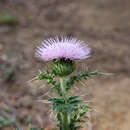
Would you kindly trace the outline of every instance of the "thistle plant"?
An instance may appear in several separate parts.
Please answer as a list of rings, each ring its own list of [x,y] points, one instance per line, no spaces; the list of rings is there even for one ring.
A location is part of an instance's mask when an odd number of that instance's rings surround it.
[[[36,75],[35,80],[45,80],[47,84],[53,85],[52,86],[50,90],[55,91],[56,95],[55,97],[52,97],[47,100],[52,104],[52,110],[55,111],[57,119],[57,126],[58,126],[60,130],[76,130],[81,128],[82,124],[81,123],[85,122],[85,119],[88,119],[87,112],[93,109],[92,107],[85,104],[83,100],[79,99],[81,97],[77,95],[70,95],[69,92],[73,87],[75,83],[81,81],[81,80],[91,78],[89,77],[100,75],[104,73],[98,72],[89,72],[87,69],[85,72],[74,75],[73,72],[76,71],[76,62],[89,58],[91,53],[91,50],[85,42],[77,39],[75,38],[60,37],[56,37],[54,38],[50,38],[46,40],[44,40],[41,44],[37,46],[36,50],[36,54],[35,54],[37,58],[43,61],[50,61],[51,65],[49,69],[44,72],[41,72],[37,77]]]

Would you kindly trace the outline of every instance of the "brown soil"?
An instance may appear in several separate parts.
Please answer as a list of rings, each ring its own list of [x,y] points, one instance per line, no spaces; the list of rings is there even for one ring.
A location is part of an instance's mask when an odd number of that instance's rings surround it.
[[[130,72],[130,49],[129,45],[130,39],[130,0],[80,0],[27,0],[0,0],[0,9],[5,12],[10,14],[19,19],[19,23],[13,26],[7,25],[0,25],[0,88],[5,97],[8,97],[11,104],[17,109],[17,118],[23,126],[28,126],[24,123],[24,119],[29,115],[33,116],[32,124],[39,126],[53,125],[53,119],[50,119],[50,109],[48,105],[37,101],[38,98],[47,91],[46,86],[42,91],[39,87],[42,83],[27,84],[27,81],[37,74],[40,68],[43,72],[46,67],[46,64],[38,61],[34,58],[34,48],[36,44],[48,37],[62,34],[75,36],[87,42],[94,52],[92,58],[81,64],[81,69],[85,66],[89,66],[89,69],[94,71],[97,70],[105,72],[111,72],[115,74],[111,76],[99,77],[87,81],[88,87],[86,88],[81,85],[81,93],[89,95],[87,98],[95,102],[91,103],[97,111],[92,113],[92,117],[91,124],[93,128],[92,130],[130,130],[130,78],[129,80]],[[7,81],[4,73],[13,70],[14,74],[13,79]],[[3,100],[0,100],[0,106],[7,107],[3,104]],[[86,126],[83,130],[87,130]]]

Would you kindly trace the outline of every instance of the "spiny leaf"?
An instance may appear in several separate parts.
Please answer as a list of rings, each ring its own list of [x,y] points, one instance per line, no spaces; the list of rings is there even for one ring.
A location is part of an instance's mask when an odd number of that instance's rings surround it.
[[[60,122],[62,119],[62,117],[60,112],[58,112],[57,114],[57,118]]]
[[[80,96],[71,96],[70,95],[69,100],[73,100],[79,97]]]
[[[67,90],[69,90],[71,86],[73,86],[76,80],[77,82],[83,79],[87,79],[89,77],[100,75],[102,75],[106,73],[98,72],[87,72],[89,71],[82,73],[75,76],[70,77],[70,78],[67,82]]]

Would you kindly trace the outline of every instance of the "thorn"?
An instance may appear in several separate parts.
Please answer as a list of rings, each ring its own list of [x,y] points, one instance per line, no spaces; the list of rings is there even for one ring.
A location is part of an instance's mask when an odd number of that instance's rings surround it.
[[[39,69],[40,70],[38,70],[40,74],[43,72]]]
[[[32,79],[27,81],[27,83],[34,82],[32,81],[37,80],[38,76],[37,76],[33,78]]]
[[[87,87],[89,86],[82,81],[79,81],[81,84],[82,85],[85,87]]]
[[[37,100],[38,102],[47,103],[45,104],[49,104],[51,103],[46,100]]]

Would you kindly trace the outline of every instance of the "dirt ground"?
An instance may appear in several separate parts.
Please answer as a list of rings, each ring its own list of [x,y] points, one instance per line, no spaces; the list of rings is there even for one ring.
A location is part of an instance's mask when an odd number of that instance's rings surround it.
[[[4,24],[0,25],[0,91],[3,95],[0,101],[0,106],[4,108],[8,106],[4,104],[4,100],[6,97],[16,110],[16,117],[24,128],[28,125],[24,121],[27,116],[31,114],[33,124],[39,127],[49,126],[54,124],[54,120],[50,114],[50,107],[46,104],[38,102],[39,97],[47,91],[46,87],[42,88],[38,86],[43,84],[42,82],[29,84],[26,82],[39,73],[38,70],[44,71],[47,65],[34,58],[34,46],[50,36],[61,35],[71,35],[85,41],[92,48],[93,52],[92,58],[81,63],[79,68],[82,70],[85,66],[94,71],[98,70],[99,71],[114,73],[114,75],[110,76],[97,77],[87,81],[87,87],[80,86],[80,94],[87,94],[87,100],[92,101],[92,105],[95,107],[96,111],[91,113],[91,121],[89,121],[89,129],[86,124],[84,130],[130,130],[130,58],[130,0],[56,0],[0,0],[0,10],[10,14],[19,19],[19,23],[12,26]],[[7,80],[7,76],[8,72],[13,72],[11,80]],[[41,99],[47,98],[45,96]]]

